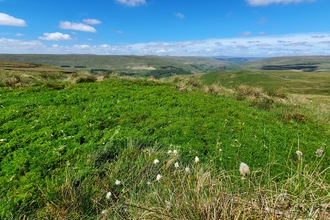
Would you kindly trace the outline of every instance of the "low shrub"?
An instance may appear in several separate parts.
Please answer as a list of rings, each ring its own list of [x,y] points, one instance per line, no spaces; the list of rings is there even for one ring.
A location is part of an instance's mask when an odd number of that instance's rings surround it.
[[[247,98],[259,98],[262,94],[262,89],[260,88],[250,86],[246,85],[242,85],[234,87],[234,91],[237,99],[239,100],[243,100]]]
[[[93,75],[88,75],[86,76],[80,76],[76,79],[76,83],[90,83],[95,82],[97,81],[97,77]]]

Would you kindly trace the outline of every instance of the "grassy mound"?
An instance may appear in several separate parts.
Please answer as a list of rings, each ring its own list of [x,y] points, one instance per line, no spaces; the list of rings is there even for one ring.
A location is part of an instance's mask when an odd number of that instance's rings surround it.
[[[148,80],[130,80],[118,78],[110,78],[101,82],[87,81],[92,83],[66,84],[60,88],[46,84],[24,87],[0,87],[0,94],[0,150],[1,165],[0,175],[1,195],[0,218],[61,218],[78,219],[87,218],[148,219],[160,218],[165,219],[225,219],[237,217],[274,218],[279,216],[285,218],[317,218],[329,215],[328,202],[330,175],[328,171],[330,158],[326,147],[329,143],[329,124],[316,120],[300,108],[279,102],[269,96],[258,96],[253,99],[237,98],[237,94],[251,90],[244,88],[233,91],[233,96],[224,95],[216,87],[206,88],[191,77],[186,80],[174,79],[175,84]],[[242,176],[239,172],[239,166],[242,161],[250,166],[250,175]],[[242,96],[251,96],[250,91]]]

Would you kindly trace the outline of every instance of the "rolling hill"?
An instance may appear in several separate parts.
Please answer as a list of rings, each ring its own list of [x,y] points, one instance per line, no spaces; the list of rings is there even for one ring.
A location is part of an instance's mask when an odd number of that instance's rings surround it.
[[[82,70],[96,72],[116,72],[122,75],[137,76],[152,76],[156,77],[163,76],[168,76],[176,74],[188,74],[209,72],[216,71],[221,71],[232,66],[232,63],[211,58],[203,57],[174,57],[144,56],[112,56],[90,55],[50,55],[26,54],[22,55],[12,54],[0,54],[0,60],[7,61],[24,62],[48,65],[73,70]]]

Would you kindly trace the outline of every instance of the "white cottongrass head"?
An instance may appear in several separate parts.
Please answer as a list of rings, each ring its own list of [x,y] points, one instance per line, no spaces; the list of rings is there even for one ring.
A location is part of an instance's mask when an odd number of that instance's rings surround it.
[[[173,154],[177,155],[178,153],[178,151],[177,150],[173,150]]]
[[[162,177],[159,173],[156,177],[156,180],[159,181],[160,181],[160,180]]]
[[[158,164],[160,161],[157,159],[156,158],[153,162],[153,164]]]
[[[167,154],[168,152],[168,154],[172,154],[172,150],[168,150]]]
[[[109,199],[112,195],[112,193],[111,192],[107,192],[106,197],[106,199]]]
[[[171,202],[167,201],[165,201],[166,205],[167,210],[168,209],[171,209],[172,207],[172,206]]]
[[[102,210],[101,214],[104,215],[107,213],[107,210]]]
[[[175,168],[179,168],[179,163],[177,162],[174,164]]]
[[[196,156],[194,160],[195,163],[199,163],[199,161],[200,161],[198,156]]]
[[[121,183],[121,181],[117,180],[115,181],[115,185],[120,185]]]
[[[189,174],[191,173],[191,171],[188,165],[185,169],[185,172]]]
[[[240,165],[239,170],[240,174],[244,177],[248,175],[250,172],[249,166],[245,163],[241,162]]]
[[[300,150],[297,150],[296,153],[297,154],[299,159],[302,158],[303,154]]]
[[[317,157],[321,157],[324,151],[322,150],[324,149],[319,148],[321,149],[319,149],[315,152]]]

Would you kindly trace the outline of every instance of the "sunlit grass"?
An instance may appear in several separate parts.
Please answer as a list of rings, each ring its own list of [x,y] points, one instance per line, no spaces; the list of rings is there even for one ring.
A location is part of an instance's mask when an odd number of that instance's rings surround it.
[[[329,138],[329,126],[325,113],[308,101],[308,96],[293,96],[289,93],[283,93],[245,85],[230,89],[217,84],[209,86],[202,83],[197,76],[175,77],[166,80],[146,79],[124,79],[115,75],[89,80],[87,72],[67,76],[71,79],[54,78],[52,82],[43,80],[33,86],[9,85],[0,87],[0,148],[1,168],[0,172],[1,194],[0,216],[4,218],[69,219],[241,219],[249,218],[260,219],[289,218],[325,219],[329,217],[329,156],[328,152]],[[307,101],[303,101],[300,97],[306,97]]]

